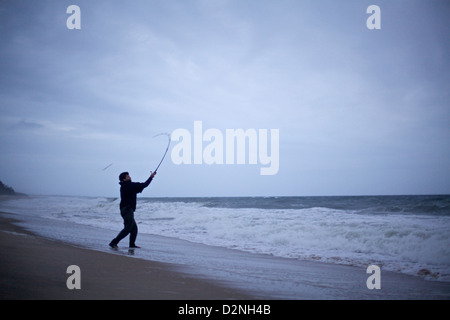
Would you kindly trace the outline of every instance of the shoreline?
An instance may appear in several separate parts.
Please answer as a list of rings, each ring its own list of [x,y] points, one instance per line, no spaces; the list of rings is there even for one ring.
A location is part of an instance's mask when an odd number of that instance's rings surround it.
[[[0,300],[149,300],[246,300],[256,298],[239,290],[226,287],[217,282],[195,278],[173,270],[169,264],[118,255],[77,247],[58,241],[50,240],[34,234],[14,224],[19,221],[0,214]],[[81,272],[80,281],[81,289],[68,290],[66,282],[71,275],[66,272],[69,265],[79,265]]]
[[[0,212],[0,299],[30,299],[139,300],[404,300],[450,300],[450,283],[425,280],[418,277],[382,270],[382,290],[369,290],[365,283],[369,277],[365,267],[350,266],[292,259],[204,245],[178,239],[140,233],[140,243],[144,247],[131,253],[122,247],[117,253],[107,248],[107,242],[117,232],[93,227],[19,214]],[[69,265],[78,265],[81,270],[82,290],[69,290],[65,283],[70,275],[65,272]]]

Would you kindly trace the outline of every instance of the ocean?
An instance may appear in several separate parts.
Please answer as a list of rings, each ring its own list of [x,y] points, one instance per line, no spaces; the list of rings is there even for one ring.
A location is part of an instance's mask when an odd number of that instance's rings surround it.
[[[430,281],[450,282],[450,195],[427,195],[423,196],[353,196],[311,197],[249,197],[151,198],[139,197],[135,218],[139,227],[138,246],[140,237],[147,234],[182,240],[192,243],[295,260],[324,262],[334,264],[364,267],[377,264],[384,270],[420,277]],[[45,236],[96,248],[106,247],[111,237],[100,241],[73,230],[108,230],[108,237],[117,234],[122,227],[123,221],[119,214],[119,198],[94,197],[35,196],[33,197],[0,202],[0,211],[14,213],[31,218],[39,218],[40,226],[34,225],[38,232]],[[127,246],[129,242],[125,239],[118,245]]]

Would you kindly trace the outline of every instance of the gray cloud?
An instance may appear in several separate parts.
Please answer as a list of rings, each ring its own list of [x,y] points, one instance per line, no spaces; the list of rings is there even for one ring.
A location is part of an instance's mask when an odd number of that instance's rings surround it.
[[[447,6],[446,1],[377,2],[382,11],[382,29],[370,31],[365,27],[367,1],[139,1],[130,4],[119,1],[78,1],[82,14],[82,30],[67,30],[66,25],[68,1],[3,1],[0,6],[0,127],[2,150],[0,179],[22,192],[111,195],[117,194],[117,170],[134,171],[133,177],[145,179],[166,146],[152,136],[180,128],[191,130],[195,120],[202,120],[205,128],[280,129],[280,171],[275,177],[260,177],[255,166],[176,165],[166,160],[153,195],[268,195],[442,193],[450,192],[448,165],[450,157],[449,136],[449,52]],[[42,185],[43,179],[55,182]],[[102,172],[111,162],[115,165]]]

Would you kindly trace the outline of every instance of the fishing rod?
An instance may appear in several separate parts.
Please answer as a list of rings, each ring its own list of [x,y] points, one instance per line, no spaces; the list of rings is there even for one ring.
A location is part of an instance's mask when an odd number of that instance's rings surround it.
[[[161,133],[156,135],[153,138],[160,136],[164,136],[163,135],[168,137],[168,142],[167,147],[163,156],[161,160],[158,165],[154,171],[155,174],[161,165],[166,156],[170,146],[171,140],[171,135],[168,133]],[[101,170],[101,171],[105,171],[113,165],[113,163],[110,164]]]
[[[168,137],[168,144],[164,154],[161,160],[158,165],[154,171],[154,173],[156,173],[162,163],[165,158],[170,146],[171,141],[171,137],[169,133],[162,133],[155,135],[153,138],[164,135]]]

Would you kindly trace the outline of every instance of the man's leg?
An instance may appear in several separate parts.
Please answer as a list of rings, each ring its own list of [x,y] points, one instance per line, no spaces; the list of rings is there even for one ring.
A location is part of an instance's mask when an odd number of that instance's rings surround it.
[[[116,238],[111,241],[110,245],[111,247],[115,246],[124,238],[133,231],[133,224],[135,224],[134,219],[134,213],[132,209],[130,208],[125,208],[121,210],[122,219],[123,217],[124,221],[124,227],[117,236]]]
[[[130,233],[129,246],[132,247],[136,247],[135,243],[137,236],[138,232],[138,228],[136,223],[134,219],[133,218],[133,222],[132,227]]]

